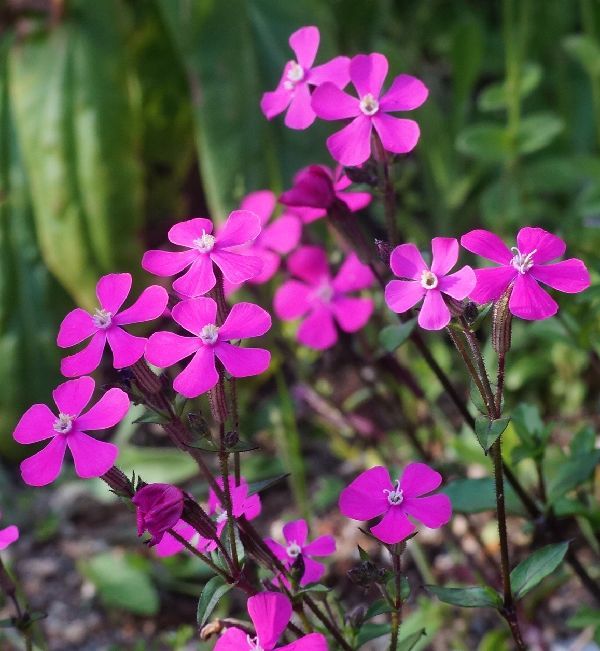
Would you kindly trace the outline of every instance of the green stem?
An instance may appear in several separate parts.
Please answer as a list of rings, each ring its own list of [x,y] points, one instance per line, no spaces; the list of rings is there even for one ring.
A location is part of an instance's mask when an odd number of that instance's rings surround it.
[[[379,161],[378,165],[380,180],[380,187],[383,197],[385,218],[388,240],[391,244],[396,244],[398,240],[398,230],[396,220],[396,195],[392,177],[392,165],[391,167],[389,156],[377,134],[372,134],[373,142]]]
[[[402,588],[402,571],[401,556],[405,547],[402,543],[397,551],[392,552],[393,572],[394,570],[395,596],[391,618],[391,632],[390,651],[397,651],[400,630],[402,622],[402,609],[403,603],[401,594]]]

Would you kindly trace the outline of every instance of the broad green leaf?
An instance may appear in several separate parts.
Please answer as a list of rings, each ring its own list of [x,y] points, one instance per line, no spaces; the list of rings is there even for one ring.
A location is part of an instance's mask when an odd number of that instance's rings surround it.
[[[594,450],[594,451],[570,457],[561,463],[556,474],[549,483],[548,488],[548,497],[550,504],[567,493],[588,480],[591,476],[595,468],[600,461],[600,450]]]
[[[109,607],[126,610],[139,615],[152,616],[158,612],[159,604],[159,597],[158,592],[146,572],[138,567],[133,557],[112,552],[107,552],[95,556],[89,560],[81,561],[79,567],[81,571],[96,587],[103,602]]]
[[[422,629],[406,637],[399,640],[397,647],[397,651],[411,651],[426,633],[426,629]]]
[[[461,513],[478,513],[490,510],[495,510],[496,506],[495,496],[494,479],[490,478],[462,479],[452,481],[443,488],[443,492],[450,497],[454,511]],[[505,491],[506,507],[508,512],[515,515],[526,515],[519,499],[509,484],[505,482]]]
[[[206,583],[200,596],[197,608],[197,624],[200,629],[206,624],[221,599],[231,590],[233,586],[225,582],[224,578],[219,575],[216,575]]]
[[[511,152],[509,136],[504,127],[498,124],[490,123],[480,123],[466,127],[459,135],[456,142],[456,146],[459,152],[485,162],[502,162],[506,160],[510,157]]]
[[[437,598],[446,603],[462,607],[483,607],[500,608],[502,605],[502,600],[499,594],[492,589],[486,586],[473,586],[462,588],[449,588],[430,585],[425,586],[427,591],[435,595]]]
[[[405,342],[410,336],[415,328],[417,319],[413,318],[403,323],[391,325],[387,326],[380,331],[379,338],[380,342],[384,349],[389,352],[393,352]]]
[[[390,623],[374,623],[368,622],[363,624],[357,637],[356,646],[359,649],[363,645],[372,640],[390,634],[391,630]]]
[[[590,626],[600,627],[600,609],[589,607],[591,606],[583,606],[578,610],[576,614],[571,617],[567,620],[567,625],[571,628],[584,628]]]
[[[512,423],[520,439],[525,443],[531,445],[535,444],[536,440],[541,439],[545,431],[545,427],[540,415],[539,408],[535,405],[524,403],[517,406],[511,413]]]
[[[523,118],[519,126],[518,141],[518,149],[521,154],[529,154],[537,151],[549,145],[564,128],[563,121],[557,116],[548,112],[543,113],[539,113]]]
[[[508,417],[492,420],[484,416],[477,416],[475,424],[475,432],[478,440],[485,453],[487,454],[494,443],[506,429],[510,421]]]
[[[371,604],[366,612],[364,617],[364,621],[368,621],[370,619],[379,615],[389,613],[392,609],[388,602],[382,599],[378,599],[378,600]]]
[[[490,85],[482,91],[478,98],[478,106],[481,111],[492,111],[507,108],[509,95],[509,91],[506,86],[505,82],[499,82]],[[533,92],[538,86],[542,78],[542,69],[540,65],[529,62],[523,66],[519,87],[519,97],[523,99]]]
[[[569,542],[564,542],[546,546],[538,550],[522,562],[515,568],[511,571],[511,583],[514,594],[517,599],[521,598],[542,581],[547,576],[556,570],[562,561],[568,549]]]
[[[570,56],[581,64],[589,75],[594,78],[600,77],[600,46],[592,37],[585,35],[571,35],[562,40],[562,44],[565,50]]]
[[[197,466],[192,458],[176,449],[157,447],[145,447],[126,445],[120,449],[118,465],[129,477],[133,471],[147,483],[161,482],[177,484],[191,478],[199,472]]]

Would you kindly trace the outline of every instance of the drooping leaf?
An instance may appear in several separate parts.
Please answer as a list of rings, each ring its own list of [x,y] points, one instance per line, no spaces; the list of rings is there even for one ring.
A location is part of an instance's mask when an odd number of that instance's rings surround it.
[[[499,594],[489,587],[485,586],[473,586],[462,588],[449,588],[438,586],[426,585],[425,588],[443,602],[462,607],[483,607],[500,608],[502,605],[502,600]]]
[[[231,590],[233,586],[227,583],[221,575],[216,575],[206,583],[200,596],[197,608],[197,624],[200,629],[206,624],[221,599]]]
[[[289,476],[289,472],[275,477],[260,481],[250,483],[248,489],[248,496],[261,492],[283,481]]]
[[[384,349],[389,352],[393,352],[405,342],[410,336],[415,328],[417,319],[415,317],[403,323],[391,325],[387,326],[380,331],[379,338],[380,342]]]
[[[536,551],[511,571],[511,583],[514,594],[517,599],[521,598],[542,581],[547,576],[556,570],[564,558],[569,546],[569,542],[564,542],[546,546]]]

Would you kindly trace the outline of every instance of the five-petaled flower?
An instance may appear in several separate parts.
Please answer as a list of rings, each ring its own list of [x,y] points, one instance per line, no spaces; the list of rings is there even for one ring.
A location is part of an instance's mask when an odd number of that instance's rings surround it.
[[[372,200],[371,194],[364,192],[350,192],[345,190],[351,185],[351,181],[344,172],[343,167],[338,165],[335,170],[323,165],[311,165],[302,169],[295,175],[293,186],[281,195],[279,201],[283,204],[295,208],[305,223],[310,223],[326,215],[329,208],[339,199],[351,212],[355,212],[367,206]]]
[[[341,493],[339,503],[341,512],[347,517],[357,520],[367,521],[382,515],[382,520],[371,528],[371,533],[386,544],[395,544],[404,540],[416,530],[408,515],[420,521],[429,528],[439,528],[450,520],[452,512],[450,500],[445,494],[427,495],[439,487],[442,480],[441,475],[425,464],[416,462],[407,465],[401,478],[393,482],[387,469],[379,465],[362,473]]]
[[[361,263],[355,254],[351,253],[346,259],[335,277],[331,278],[325,251],[321,247],[307,246],[297,250],[288,259],[287,264],[289,272],[298,279],[287,280],[277,291],[274,300],[274,308],[278,317],[285,320],[292,320],[306,316],[299,327],[297,337],[302,344],[318,350],[329,348],[337,342],[338,337],[335,321],[344,332],[354,332],[365,326],[373,310],[373,301],[369,298],[346,296],[350,292],[362,290],[372,285],[374,278],[369,267]]]
[[[12,434],[16,441],[22,444],[32,444],[51,439],[43,449],[21,463],[21,472],[25,483],[34,486],[42,486],[53,482],[60,473],[66,448],[71,450],[77,475],[82,478],[100,477],[111,468],[118,454],[118,446],[89,437],[86,431],[110,428],[122,420],[128,411],[130,404],[127,394],[118,388],[109,389],[98,402],[83,413],[91,398],[95,388],[95,382],[91,377],[86,376],[60,384],[53,392],[53,398],[60,412],[56,415],[44,404],[35,404],[24,413]]]
[[[276,649],[280,651],[327,651],[328,647],[326,639],[321,633],[311,633],[302,637],[287,645],[281,646],[276,646],[292,616],[292,606],[290,601],[284,594],[273,592],[263,592],[249,598],[246,605],[257,635],[253,637],[237,627],[229,627],[217,642],[214,651],[272,651]]]
[[[349,57],[339,56],[324,64],[312,68],[320,41],[319,31],[314,25],[299,29],[290,36],[289,43],[296,56],[296,60],[291,60],[285,65],[282,77],[275,91],[264,93],[261,102],[261,109],[269,120],[287,110],[284,122],[289,128],[302,130],[310,126],[314,121],[316,116],[311,106],[310,86],[318,86],[326,81],[342,88],[349,82]]]
[[[451,314],[442,294],[446,294],[457,300],[465,299],[475,286],[476,281],[475,274],[469,266],[464,266],[452,275],[448,273],[457,262],[459,247],[456,239],[436,237],[432,241],[432,261],[431,268],[427,266],[416,246],[410,243],[400,245],[393,250],[390,259],[391,268],[395,275],[406,280],[391,280],[385,288],[385,299],[389,308],[396,313],[402,313],[412,308],[423,298],[423,305],[419,313],[418,322],[423,329],[438,330],[444,328],[450,322]]]
[[[301,587],[320,580],[325,572],[325,566],[311,558],[315,556],[321,557],[333,554],[336,549],[335,539],[329,535],[320,536],[308,544],[308,526],[305,520],[301,519],[286,523],[283,528],[284,545],[270,538],[264,541],[285,567],[290,568],[301,554],[303,558],[305,570],[300,582]]]
[[[172,252],[160,250],[150,250],[145,253],[142,260],[142,267],[148,272],[164,277],[175,275],[189,267],[188,271],[173,282],[173,289],[184,297],[195,297],[203,295],[215,286],[216,280],[213,263],[219,268],[226,280],[235,284],[244,282],[258,275],[262,269],[262,262],[260,258],[242,253],[234,249],[255,240],[261,231],[260,218],[255,214],[246,210],[238,210],[232,212],[221,230],[213,236],[213,222],[204,218],[196,218],[175,224],[168,232],[168,238],[171,243],[184,247],[184,251]]]
[[[179,522],[183,512],[185,495],[182,490],[173,485],[161,483],[155,483],[144,486],[136,492],[132,499],[136,509],[138,536],[142,536],[146,530],[152,535],[148,543],[150,547],[156,545],[162,540],[165,533]]]
[[[4,550],[13,543],[19,538],[19,530],[15,525],[11,525],[0,530],[0,551]],[[2,515],[0,511],[0,517]]]
[[[401,154],[411,151],[417,144],[420,134],[419,126],[414,120],[391,117],[390,112],[413,110],[423,104],[429,94],[426,86],[417,78],[407,75],[397,76],[388,91],[380,97],[383,84],[388,71],[388,62],[384,55],[377,53],[367,55],[359,54],[350,61],[350,78],[358,93],[358,97],[353,97],[331,83],[324,83],[315,90],[312,97],[312,108],[320,119],[328,120],[353,119],[347,126],[327,139],[327,145],[333,158],[345,166],[359,166],[369,158],[371,153],[371,136],[373,127],[386,151]]]
[[[156,319],[164,312],[168,301],[168,294],[164,288],[154,285],[145,289],[133,305],[123,311],[119,311],[130,292],[133,280],[129,273],[116,273],[103,276],[97,283],[96,292],[100,307],[92,314],[80,308],[75,309],[66,315],[60,326],[57,341],[58,346],[62,348],[71,347],[91,337],[89,344],[77,353],[61,360],[61,372],[67,377],[74,377],[91,373],[99,366],[106,341],[112,350],[114,368],[119,369],[132,365],[143,356],[147,338],[134,336],[124,330],[122,326]]]
[[[581,260],[573,258],[551,264],[549,263],[564,254],[566,246],[563,240],[540,227],[523,227],[517,235],[517,246],[508,248],[498,236],[486,230],[472,230],[461,238],[461,245],[470,251],[499,264],[501,266],[475,270],[477,285],[470,294],[470,298],[477,303],[485,303],[498,300],[510,287],[509,309],[512,314],[525,320],[539,320],[551,317],[558,311],[558,305],[550,295],[539,286],[540,282],[554,289],[568,293],[578,293],[588,288],[590,284],[590,275],[585,265]]]
[[[270,361],[270,351],[258,348],[243,348],[231,344],[229,341],[264,335],[271,326],[271,317],[265,310],[256,305],[244,302],[234,305],[222,325],[217,327],[217,303],[207,296],[182,301],[173,307],[171,315],[175,322],[194,336],[190,337],[164,331],[154,333],[149,339],[146,349],[146,360],[159,367],[168,367],[192,355],[192,359],[183,371],[176,376],[173,385],[176,391],[186,397],[193,398],[213,388],[219,380],[215,357],[219,360],[229,374],[237,378],[258,375],[268,368]]]

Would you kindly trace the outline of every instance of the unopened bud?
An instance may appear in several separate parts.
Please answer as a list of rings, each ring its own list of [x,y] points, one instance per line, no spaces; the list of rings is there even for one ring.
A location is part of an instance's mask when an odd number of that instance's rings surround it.
[[[479,316],[479,311],[476,304],[472,301],[467,300],[465,304],[463,314],[468,323],[471,324],[475,322]]]
[[[203,415],[195,412],[190,412],[187,416],[189,426],[192,432],[199,435],[203,438],[211,438],[210,428],[206,420]]]
[[[498,355],[504,356],[509,350],[511,346],[512,316],[509,307],[509,302],[512,290],[510,286],[505,293],[495,302],[493,309],[492,344],[494,349]]]
[[[293,583],[299,584],[301,580],[304,575],[305,571],[305,564],[304,559],[302,554],[298,554],[294,562],[290,568],[290,575]]]
[[[379,567],[370,561],[364,561],[353,568],[347,573],[350,580],[357,585],[364,587],[368,587],[376,583],[381,583],[385,582],[386,573],[385,569]]]
[[[349,179],[354,183],[363,183],[375,187],[378,185],[379,181],[377,174],[372,165],[366,164],[361,167],[348,167],[344,168],[344,172]]]
[[[363,623],[368,609],[366,606],[361,604],[352,609],[345,617],[346,622],[354,629],[359,629]]]

